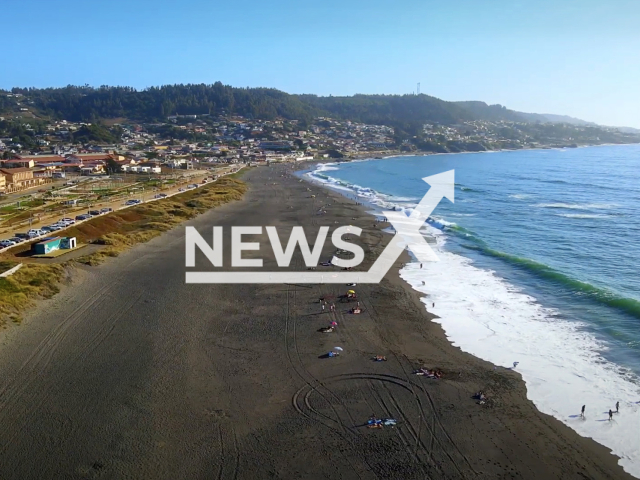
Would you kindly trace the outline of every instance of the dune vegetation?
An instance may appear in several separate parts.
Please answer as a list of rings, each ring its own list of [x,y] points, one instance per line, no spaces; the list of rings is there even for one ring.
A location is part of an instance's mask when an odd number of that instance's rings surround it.
[[[97,244],[103,247],[87,255],[61,263],[25,263],[20,270],[8,277],[0,279],[0,326],[9,319],[19,324],[21,312],[37,299],[50,298],[58,292],[60,283],[76,262],[92,266],[102,263],[110,257],[115,257],[137,244],[146,242],[154,238],[186,221],[222,204],[241,199],[246,190],[246,185],[235,176],[224,178],[166,199],[158,200],[89,220],[65,231],[65,236],[76,237],[79,244]],[[25,246],[20,249],[14,249],[13,257],[6,257],[0,261],[0,272],[6,271],[19,263],[20,259],[16,254],[23,253],[29,247]]]

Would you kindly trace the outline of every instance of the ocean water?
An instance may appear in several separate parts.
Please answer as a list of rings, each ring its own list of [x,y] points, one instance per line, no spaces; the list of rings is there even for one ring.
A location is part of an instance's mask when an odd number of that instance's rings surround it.
[[[455,204],[443,199],[425,225],[425,234],[435,238],[439,262],[411,263],[401,271],[401,276],[417,290],[425,294],[424,303],[436,314],[451,342],[469,353],[508,368],[515,362],[526,383],[528,396],[542,411],[564,422],[580,434],[611,448],[625,470],[640,479],[640,145],[400,157],[377,160],[319,165],[308,177],[372,204],[377,212],[395,207],[409,213],[430,187],[420,178],[455,169]],[[620,413],[609,423],[607,412],[615,406],[620,401]],[[586,405],[586,419],[579,418],[581,405]]]

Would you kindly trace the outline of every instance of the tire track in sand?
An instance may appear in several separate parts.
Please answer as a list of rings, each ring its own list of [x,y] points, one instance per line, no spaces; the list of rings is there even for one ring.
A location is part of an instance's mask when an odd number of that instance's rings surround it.
[[[411,363],[406,356],[402,355],[402,360],[395,352],[391,352],[402,369],[407,383],[414,392],[414,396],[419,404],[420,409],[424,414],[424,408],[421,403],[420,398],[421,396],[415,393],[414,387],[420,390],[429,402],[433,424],[430,427],[426,422],[427,415],[424,415],[425,422],[425,426],[431,430],[434,441],[440,445],[441,449],[448,458],[456,470],[465,478],[468,476],[458,468],[458,463],[451,455],[445,443],[449,443],[466,464],[474,475],[478,475],[469,460],[446,430],[438,415],[435,403],[432,397],[426,388],[422,385],[416,385],[410,378],[404,362]],[[379,324],[379,317],[374,306],[367,294],[360,296],[364,306],[366,302],[371,317]],[[446,439],[444,442],[436,435],[436,431],[440,431]],[[433,442],[429,450],[433,452]]]
[[[333,404],[322,391],[323,388],[340,401],[350,418],[350,414],[337,395],[328,389],[305,368],[297,344],[296,320],[291,318],[291,303],[296,304],[297,298],[297,289],[295,285],[287,284],[285,308],[285,350],[288,361],[293,370],[306,384],[296,392],[292,399],[292,403],[297,412],[311,420],[317,422],[338,434],[347,444],[351,450],[357,451],[353,436],[360,434],[351,426],[346,426],[337,410]],[[310,395],[314,392],[318,393],[336,417],[332,418],[318,411],[311,406]],[[358,477],[364,478],[359,470],[342,450],[339,450],[343,458]],[[365,474],[372,475],[377,478],[371,466],[365,457],[364,461],[365,465]],[[309,389],[303,397],[303,407],[299,403],[300,395],[308,388]],[[297,257],[294,263],[295,268],[299,268],[301,263]],[[292,359],[291,348],[295,352],[296,362]],[[292,342],[289,342],[289,330],[291,330]],[[310,413],[305,412],[306,407]]]
[[[19,399],[39,377],[32,375],[22,387],[13,391],[9,401],[5,403],[4,414],[0,421],[5,427],[7,431],[15,433],[5,438],[5,445],[2,449],[3,453],[20,432],[20,428],[11,428],[18,427],[28,419],[32,414],[48,401],[51,395],[52,385],[44,385],[39,389],[38,400],[30,404],[29,408],[22,411],[16,412],[15,404]],[[127,302],[107,319],[93,337],[68,359],[64,359],[64,371],[71,371],[71,366],[86,359],[87,355],[97,347],[113,330],[124,313],[132,308],[144,294],[140,294],[129,298]],[[45,354],[35,356],[33,368],[38,366],[42,369],[46,368],[51,362],[58,347],[62,342],[70,328],[69,324],[77,325],[77,319],[73,322],[69,322],[63,332],[56,336],[57,340]],[[102,304],[96,299],[80,312],[75,310],[79,313],[84,313],[92,306]],[[71,425],[70,432],[74,431],[72,418],[66,416],[67,423]],[[56,377],[56,384],[64,382],[64,372],[63,376]],[[95,294],[102,295],[106,291],[102,289]],[[10,418],[6,417],[11,412],[15,413]],[[108,300],[104,296],[103,301]]]

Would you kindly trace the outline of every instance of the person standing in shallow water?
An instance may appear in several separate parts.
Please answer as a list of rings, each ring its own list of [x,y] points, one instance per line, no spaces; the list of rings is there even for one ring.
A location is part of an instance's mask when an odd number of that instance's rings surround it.
[[[581,417],[584,418],[585,411],[585,407],[587,406],[583,405],[581,409]]]

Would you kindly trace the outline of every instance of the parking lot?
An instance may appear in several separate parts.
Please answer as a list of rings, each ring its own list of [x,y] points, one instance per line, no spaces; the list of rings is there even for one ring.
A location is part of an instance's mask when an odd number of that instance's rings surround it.
[[[12,233],[5,234],[0,241],[0,254],[18,245],[56,235],[61,235],[65,229],[98,216],[107,215],[111,212],[128,208],[141,204],[166,198],[200,186],[213,180],[211,172],[196,171],[188,177],[159,192],[148,192],[139,196],[132,194],[133,198],[125,199],[119,198],[113,201],[106,201],[93,204],[89,207],[68,208],[64,216],[37,219],[25,228],[17,229]],[[224,173],[231,173],[230,169]]]

